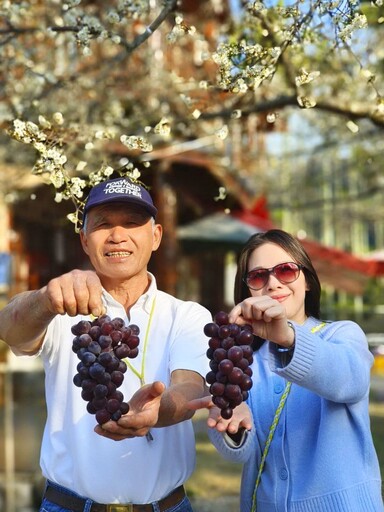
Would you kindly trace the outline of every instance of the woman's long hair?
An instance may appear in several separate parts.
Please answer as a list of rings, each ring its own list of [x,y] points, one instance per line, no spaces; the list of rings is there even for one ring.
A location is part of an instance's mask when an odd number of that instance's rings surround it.
[[[272,243],[278,245],[292,257],[293,261],[303,266],[304,275],[309,289],[306,291],[305,302],[305,315],[320,319],[320,307],[321,285],[318,276],[306,251],[297,239],[290,234],[282,230],[277,229],[273,229],[265,232],[257,233],[249,238],[242,250],[239,256],[236,276],[235,279],[234,296],[235,304],[241,303],[244,299],[251,296],[249,289],[243,279],[248,271],[248,263],[251,255],[255,249],[267,243]]]

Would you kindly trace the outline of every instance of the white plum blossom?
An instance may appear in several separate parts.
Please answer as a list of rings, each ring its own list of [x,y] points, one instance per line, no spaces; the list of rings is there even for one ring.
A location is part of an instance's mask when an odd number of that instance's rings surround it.
[[[64,118],[62,113],[60,112],[55,112],[52,117],[55,123],[59,125],[62,125],[64,122]]]
[[[60,203],[63,201],[64,196],[62,192],[56,192],[54,199],[55,202]]]
[[[315,71],[309,72],[302,68],[300,71],[300,75],[295,78],[296,86],[300,86],[311,82],[320,76],[320,72],[319,71]]]
[[[2,39],[0,55],[4,94],[0,106],[0,120],[11,125],[7,133],[13,139],[28,145],[35,163],[18,155],[10,155],[6,144],[0,145],[1,155],[25,161],[42,180],[55,188],[57,201],[72,200],[77,210],[70,219],[77,225],[84,206],[84,194],[87,189],[115,174],[126,175],[138,180],[141,171],[129,159],[131,155],[145,167],[152,159],[140,154],[171,145],[169,139],[193,141],[215,133],[217,156],[224,168],[229,169],[235,145],[229,136],[229,127],[239,127],[239,144],[254,146],[252,129],[279,130],[286,120],[281,111],[295,108],[327,110],[355,113],[378,125],[384,124],[384,106],[380,81],[383,50],[372,42],[379,41],[380,24],[384,19],[380,8],[384,0],[368,2],[325,0],[293,0],[289,2],[238,1],[242,6],[238,15],[231,17],[234,9],[223,9],[225,2],[189,2],[195,9],[184,9],[183,3],[175,0],[112,0],[108,2],[90,2],[78,0],[18,1],[2,0],[0,4]],[[360,51],[369,42],[366,53]]]
[[[227,125],[225,125],[220,128],[220,129],[216,131],[216,136],[221,140],[222,140],[226,139],[229,133],[229,130]]]
[[[86,186],[87,184],[86,180],[82,179],[78,177],[74,177],[70,179],[71,183],[70,188],[71,195],[80,198],[84,196],[83,190]]]
[[[138,136],[133,136],[122,135],[120,138],[121,143],[127,147],[132,150],[135,149],[139,149],[144,152],[147,152],[152,151],[153,148],[151,143],[146,140],[145,138]]]
[[[154,127],[154,133],[161,135],[165,137],[169,137],[171,133],[171,125],[169,119],[165,118],[162,118],[158,124]]]

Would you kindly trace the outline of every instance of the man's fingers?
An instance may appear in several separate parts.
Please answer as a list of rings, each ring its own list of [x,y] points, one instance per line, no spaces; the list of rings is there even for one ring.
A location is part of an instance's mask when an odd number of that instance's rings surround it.
[[[95,433],[96,433],[104,437],[114,441],[120,441],[136,437],[144,437],[146,433],[140,434],[136,432],[131,434],[126,432],[123,434],[105,430],[99,425],[97,425],[94,429]]]
[[[68,287],[68,294],[70,294],[70,288],[73,287],[77,308],[78,314],[87,315],[92,314],[96,317],[100,316],[105,309],[101,299],[102,289],[99,278],[92,272],[83,272],[79,275],[75,274],[70,276],[71,282]]]
[[[75,293],[70,280],[67,275],[52,279],[47,285],[46,290],[47,295],[50,306],[50,310],[54,313],[59,314],[63,314],[67,313],[71,316],[75,316],[77,312],[77,307]]]
[[[161,395],[164,391],[165,391],[166,387],[164,383],[160,381],[156,381],[152,383],[151,386],[150,392],[154,398]]]
[[[190,400],[187,405],[188,409],[193,410],[197,410],[207,408],[205,409],[210,409],[214,405],[212,401],[211,396],[206,396],[206,397]]]
[[[75,316],[79,314],[86,315],[92,314],[96,317],[100,316],[105,312],[105,308],[102,302],[102,287],[99,279],[95,272],[75,270],[56,278],[52,279],[47,285],[46,290],[50,310],[54,313],[59,314],[67,314],[70,316]]]
[[[102,293],[102,289],[101,284],[99,279],[96,275],[92,273],[87,275],[86,287],[88,291],[88,302],[87,306],[88,312],[97,317],[98,317],[106,313],[106,308],[102,301],[101,297]]]

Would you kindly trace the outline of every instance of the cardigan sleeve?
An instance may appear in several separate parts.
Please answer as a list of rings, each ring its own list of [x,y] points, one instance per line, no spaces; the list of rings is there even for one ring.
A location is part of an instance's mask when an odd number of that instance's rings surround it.
[[[340,403],[353,403],[360,400],[369,393],[371,367],[373,363],[373,356],[370,352],[365,334],[357,324],[351,321],[341,321],[325,324],[324,328],[318,330],[309,328],[306,324],[302,325],[294,324],[295,334],[295,348],[291,360],[287,366],[282,367],[279,354],[274,344],[269,343],[269,362],[271,370],[288,380],[308,389],[313,392],[329,400]]]
[[[251,430],[246,432],[244,437],[239,446],[235,446],[232,440],[224,433],[219,432],[215,429],[209,429],[208,432],[209,439],[218,451],[223,457],[225,459],[232,462],[241,463],[245,463],[250,457],[254,458],[254,447],[256,443],[255,429],[253,425]]]

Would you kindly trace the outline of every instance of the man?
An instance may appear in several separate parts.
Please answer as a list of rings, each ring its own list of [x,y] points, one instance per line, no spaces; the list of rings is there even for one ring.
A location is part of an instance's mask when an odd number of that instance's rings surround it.
[[[155,220],[157,211],[147,190],[128,178],[119,178],[98,184],[90,192],[84,210],[84,223],[80,235],[82,246],[95,271],[75,270],[53,279],[40,290],[24,292],[14,297],[0,313],[0,336],[17,355],[41,357],[44,364],[46,380],[47,420],[43,437],[40,463],[47,485],[41,511],[109,512],[192,511],[182,485],[193,473],[195,459],[193,427],[190,419],[194,413],[187,406],[190,400],[205,395],[204,376],[207,372],[206,343],[202,327],[212,319],[210,313],[197,303],[181,301],[157,289],[155,277],[146,270],[152,253],[157,250],[161,242],[162,228]],[[97,425],[94,416],[88,412],[80,390],[73,382],[79,360],[73,351],[71,327],[83,319],[91,320],[105,313],[112,318],[120,317],[128,324],[136,324],[140,330],[139,356],[130,360],[121,389],[131,409],[118,420]]]

